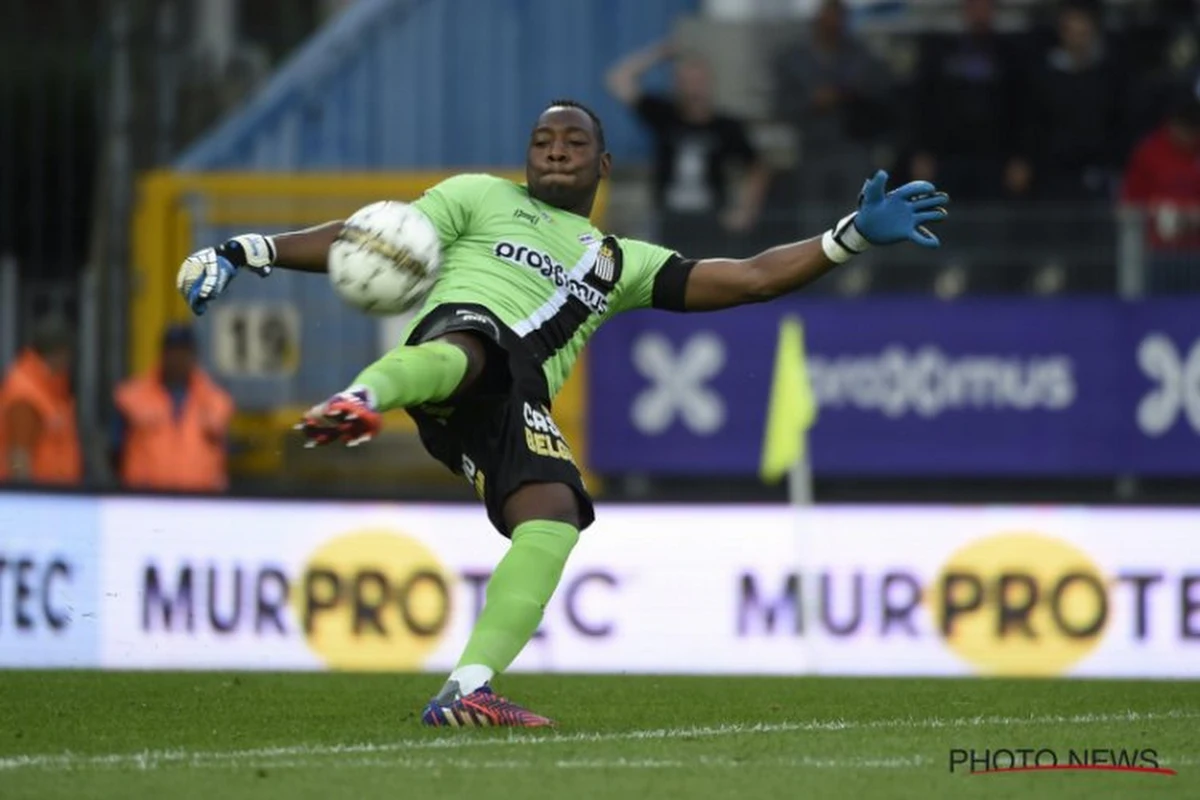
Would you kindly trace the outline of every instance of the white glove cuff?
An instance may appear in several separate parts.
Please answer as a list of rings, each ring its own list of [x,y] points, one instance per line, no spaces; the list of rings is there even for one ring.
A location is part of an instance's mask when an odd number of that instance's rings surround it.
[[[252,233],[237,236],[232,239],[241,245],[246,257],[246,266],[254,268],[260,268],[268,267],[274,264],[276,253],[274,243],[271,237]]]
[[[861,254],[870,248],[871,244],[858,230],[853,223],[857,214],[853,213],[843,218],[834,228],[825,232],[822,237],[822,248],[827,258],[834,263],[840,264],[850,260],[853,256]]]

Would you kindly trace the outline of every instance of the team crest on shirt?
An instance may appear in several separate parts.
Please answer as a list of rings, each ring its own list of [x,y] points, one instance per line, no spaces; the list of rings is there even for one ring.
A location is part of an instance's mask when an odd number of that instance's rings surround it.
[[[585,282],[607,294],[614,288],[620,279],[623,263],[623,254],[614,237],[609,236],[604,238],[598,250],[592,266],[585,278]]]

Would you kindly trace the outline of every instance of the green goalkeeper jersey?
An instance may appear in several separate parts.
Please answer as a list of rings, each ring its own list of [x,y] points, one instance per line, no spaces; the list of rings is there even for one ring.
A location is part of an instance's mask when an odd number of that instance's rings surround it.
[[[558,393],[588,339],[605,320],[622,311],[652,306],[656,278],[664,265],[680,257],[670,250],[641,241],[606,236],[582,216],[546,205],[530,196],[525,186],[490,175],[466,173],[446,180],[429,189],[414,205],[427,215],[438,231],[442,252],[440,275],[409,331],[438,304],[469,303],[485,306],[520,337],[543,368],[551,399]]]

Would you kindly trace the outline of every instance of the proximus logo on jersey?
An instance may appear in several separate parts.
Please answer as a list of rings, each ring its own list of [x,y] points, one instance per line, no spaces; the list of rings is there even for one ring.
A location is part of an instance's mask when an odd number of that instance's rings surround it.
[[[540,252],[525,245],[502,241],[496,244],[493,250],[495,256],[516,265],[534,270],[560,288],[566,287],[570,294],[582,302],[595,313],[603,315],[608,311],[607,298],[603,292],[579,279],[572,278],[569,269],[552,258],[548,253]]]

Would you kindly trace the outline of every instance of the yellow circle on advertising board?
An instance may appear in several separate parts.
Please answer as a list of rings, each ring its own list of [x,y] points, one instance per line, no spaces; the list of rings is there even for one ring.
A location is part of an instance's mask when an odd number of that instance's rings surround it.
[[[1086,553],[1064,540],[1036,533],[1014,532],[989,536],[966,545],[949,558],[927,594],[927,602],[940,635],[954,653],[984,674],[1018,676],[1046,676],[1062,674],[1099,645],[1109,621],[1108,582]]]
[[[293,584],[291,602],[309,647],[331,668],[349,670],[418,670],[438,645],[452,615],[453,577],[426,546],[414,539],[388,530],[366,530],[330,539],[311,555],[300,578]]]

